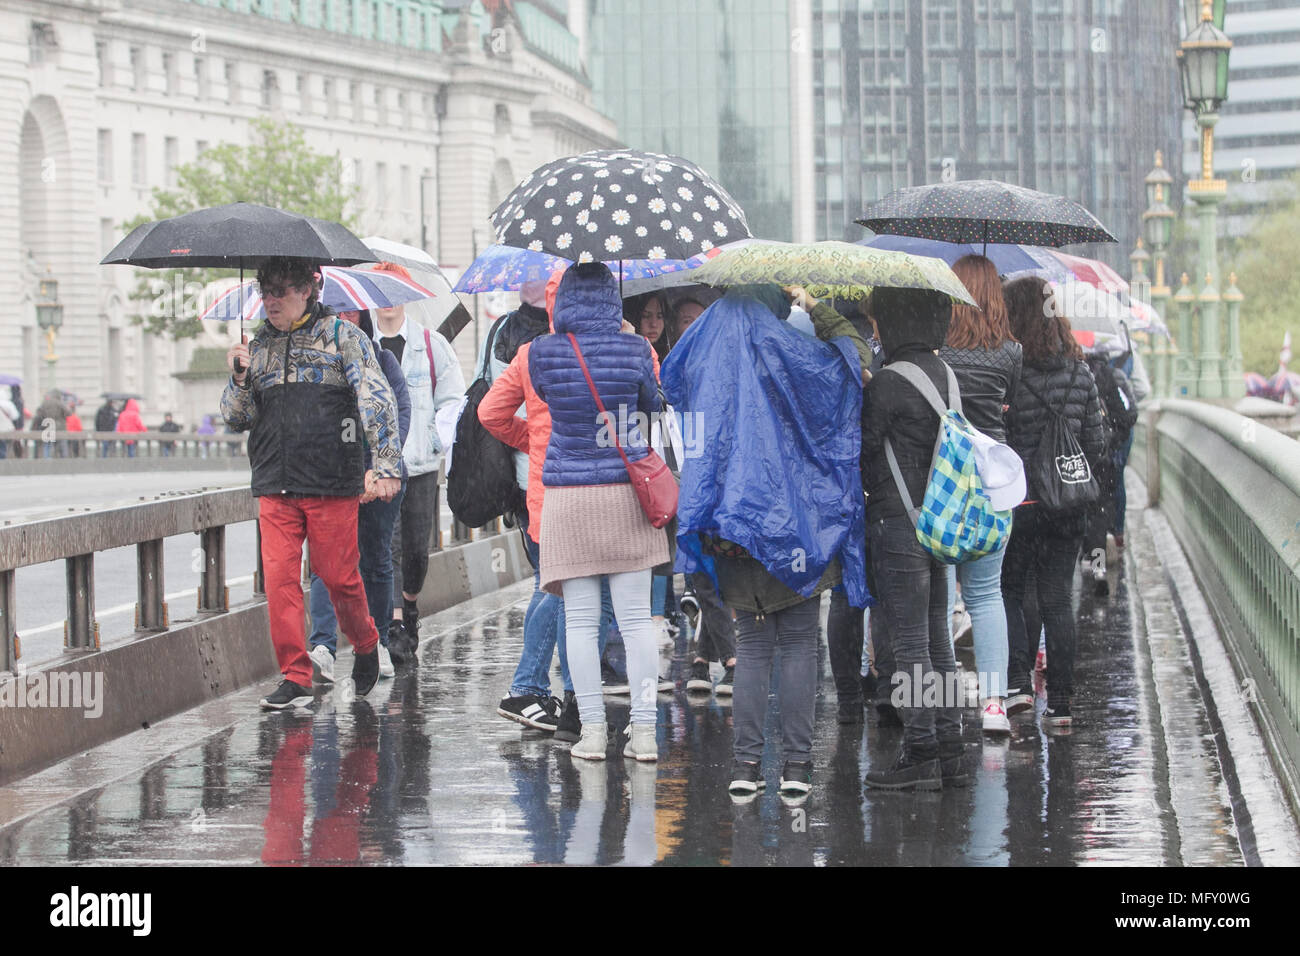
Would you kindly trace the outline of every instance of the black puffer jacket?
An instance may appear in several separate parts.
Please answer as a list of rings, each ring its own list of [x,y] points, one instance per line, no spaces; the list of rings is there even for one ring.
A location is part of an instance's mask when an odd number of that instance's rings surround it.
[[[1007,415],[1007,442],[1027,464],[1032,460],[1049,420],[1049,412],[1038,396],[1042,396],[1051,407],[1063,413],[1092,468],[1096,470],[1106,449],[1106,437],[1102,422],[1099,396],[1092,374],[1084,362],[1059,356],[1037,363],[1025,363]],[[1032,469],[1026,467],[1026,474],[1029,481],[1028,500],[1033,501],[1039,497],[1039,489],[1034,486]]]
[[[866,493],[866,521],[870,523],[888,517],[906,516],[907,512],[890,469],[885,449],[886,437],[890,440],[905,484],[916,508],[923,500],[930,472],[940,418],[919,391],[900,376],[887,373],[891,363],[905,361],[919,366],[934,384],[943,400],[949,401],[947,373],[943,363],[929,348],[909,345],[892,353],[885,365],[865,387],[863,397],[861,468]]]
[[[1014,393],[1021,374],[1023,352],[1020,344],[1012,340],[1008,340],[996,349],[956,349],[946,345],[939,352],[939,357],[951,367],[956,375],[962,400],[964,417],[979,431],[1000,442],[1006,441],[1003,407]]]

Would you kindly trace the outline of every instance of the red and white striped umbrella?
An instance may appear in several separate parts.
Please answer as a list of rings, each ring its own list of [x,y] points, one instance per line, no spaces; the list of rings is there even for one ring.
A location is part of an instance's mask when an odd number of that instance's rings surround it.
[[[435,297],[435,293],[411,279],[390,272],[326,266],[321,268],[323,283],[321,302],[337,312],[390,307]],[[246,321],[265,317],[262,299],[254,280],[231,288],[217,299],[199,318],[227,321],[242,318]]]

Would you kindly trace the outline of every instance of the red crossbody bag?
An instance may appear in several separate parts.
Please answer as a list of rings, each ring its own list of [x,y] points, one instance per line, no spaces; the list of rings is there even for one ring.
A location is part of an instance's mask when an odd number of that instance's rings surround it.
[[[600,398],[573,333],[568,336],[599,411],[610,425],[616,447],[624,463],[634,491],[645,514],[654,528],[664,528],[676,515],[678,503],[678,484],[670,469],[659,455],[651,448],[644,458],[634,462],[630,461],[618,441],[617,431]]]

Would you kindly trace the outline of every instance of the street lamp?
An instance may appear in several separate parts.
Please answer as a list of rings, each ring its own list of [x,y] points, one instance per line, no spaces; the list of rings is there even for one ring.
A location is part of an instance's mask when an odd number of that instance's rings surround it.
[[[1166,251],[1171,242],[1175,213],[1168,203],[1174,179],[1164,166],[1162,151],[1156,151],[1154,159],[1155,164],[1144,180],[1148,205],[1142,216],[1142,231],[1153,260],[1153,276],[1150,291],[1150,303],[1160,317],[1169,325],[1168,302],[1172,294],[1165,277]],[[1172,380],[1169,373],[1168,361],[1171,348],[1176,347],[1176,343],[1166,342],[1158,353],[1157,372],[1162,395],[1172,395]],[[1175,375],[1189,376],[1195,381],[1195,369],[1189,365],[1185,368],[1181,363],[1176,370]]]
[[[38,300],[36,306],[37,325],[46,332],[47,354],[43,357],[47,364],[47,388],[54,388],[54,368],[59,356],[53,351],[56,333],[63,323],[63,306],[58,301],[58,282],[49,276],[39,279]]]
[[[1176,54],[1181,74],[1185,108],[1193,112],[1200,130],[1201,148],[1201,177],[1188,183],[1189,197],[1196,203],[1199,229],[1198,275],[1206,276],[1206,285],[1200,296],[1201,332],[1197,394],[1203,398],[1222,398],[1224,366],[1219,351],[1218,317],[1219,297],[1213,283],[1217,274],[1217,207],[1226,195],[1226,180],[1213,178],[1213,130],[1218,121],[1218,106],[1227,99],[1228,62],[1232,41],[1215,25],[1212,0],[1202,0],[1200,19],[1183,40]]]

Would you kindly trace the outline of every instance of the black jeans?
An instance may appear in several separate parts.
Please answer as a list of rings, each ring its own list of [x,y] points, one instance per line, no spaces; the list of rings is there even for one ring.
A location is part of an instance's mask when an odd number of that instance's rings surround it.
[[[880,614],[886,619],[894,670],[880,674],[892,687],[894,697],[901,700],[900,715],[904,724],[904,739],[907,749],[932,748],[941,740],[959,739],[961,731],[959,674],[954,656],[947,612],[947,566],[935,560],[917,541],[914,527],[906,516],[871,521],[868,532],[877,607],[873,612],[873,620]]]
[[[1031,574],[1035,582],[1039,616],[1046,633],[1047,685],[1049,706],[1068,705],[1073,689],[1073,666],[1076,644],[1076,630],[1071,592],[1082,540],[1080,535],[1062,536],[1060,530],[1075,530],[1077,523],[1043,512],[1035,505],[1024,505],[1017,509],[1002,573],[1002,585],[1007,617],[1009,651],[1008,688],[1032,687],[1032,673],[1039,642],[1039,627],[1029,625],[1025,604],[1028,584]]]
[[[732,618],[730,609],[722,602],[715,589],[712,580],[706,572],[694,572],[690,577],[690,586],[694,591],[700,607],[700,617],[697,634],[697,656],[709,661],[717,661],[723,664],[735,657],[735,623]]]
[[[1087,519],[1087,528],[1082,544],[1084,557],[1088,557],[1093,563],[1093,567],[1105,567],[1106,560],[1105,556],[1107,537],[1115,523],[1116,501],[1116,470],[1112,462],[1108,460],[1094,469],[1100,489],[1099,499],[1089,507]]]
[[[399,519],[394,525],[393,542],[393,604],[395,611],[402,607],[403,591],[418,595],[423,585],[427,571],[435,504],[439,490],[438,484],[439,476],[438,470],[408,478],[405,496],[402,502]]]
[[[864,609],[850,606],[845,590],[836,587],[831,593],[831,600],[827,625],[827,637],[830,662],[840,708],[846,710],[862,706],[861,663],[864,634]]]

